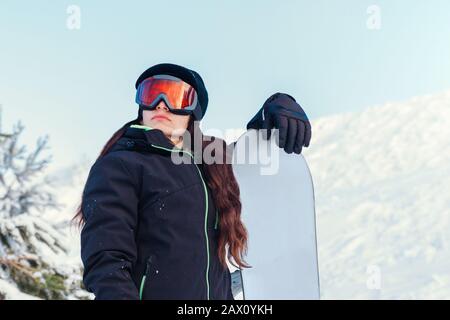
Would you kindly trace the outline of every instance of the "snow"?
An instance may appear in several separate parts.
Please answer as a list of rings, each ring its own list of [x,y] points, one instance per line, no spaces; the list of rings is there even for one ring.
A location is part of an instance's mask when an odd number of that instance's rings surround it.
[[[363,112],[342,114],[313,121],[313,136],[310,148],[306,148],[303,152],[312,172],[315,188],[320,278],[323,299],[450,299],[450,202],[450,119],[450,90],[439,94],[417,97],[405,102],[393,103],[369,108]],[[378,285],[370,285],[374,278],[378,279]]]
[[[68,254],[64,261],[82,266],[80,254],[80,231],[75,225],[71,224],[71,220],[75,214],[77,208],[80,203],[84,184],[86,182],[90,167],[91,167],[94,161],[85,157],[83,157],[79,162],[61,171],[55,176],[56,182],[58,184],[57,197],[58,201],[64,204],[64,211],[50,210],[45,214],[45,219],[48,221],[52,221],[55,225],[59,226],[59,230],[64,233],[67,238],[67,248]]]
[[[0,258],[15,261],[19,260],[23,257],[38,257],[35,259],[39,264],[44,263],[48,266],[50,274],[57,274],[64,277],[64,283],[67,290],[63,294],[65,299],[89,299],[94,297],[80,288],[82,265],[79,252],[79,231],[74,227],[70,225],[70,219],[74,215],[76,202],[81,196],[82,179],[87,175],[89,165],[85,158],[80,163],[65,170],[66,176],[61,171],[55,180],[57,188],[55,194],[57,200],[63,204],[62,209],[49,209],[43,214],[34,210],[28,214],[22,214],[10,217],[0,215],[0,229],[3,239],[7,239],[9,249],[0,243]],[[32,297],[19,292],[16,284],[9,277],[8,273],[0,270],[0,297],[7,299],[27,299]],[[35,277],[42,279],[42,272],[34,272]],[[5,250],[9,251],[7,255]]]
[[[42,300],[40,299],[35,297],[21,292],[14,284],[5,280],[0,279],[0,296],[3,295],[4,300]]]

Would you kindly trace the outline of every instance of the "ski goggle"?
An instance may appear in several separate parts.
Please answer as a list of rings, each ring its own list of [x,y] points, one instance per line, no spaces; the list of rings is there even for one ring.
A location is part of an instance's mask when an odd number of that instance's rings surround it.
[[[160,101],[164,101],[171,112],[184,115],[191,114],[198,106],[198,98],[197,93],[191,85],[176,77],[168,75],[156,75],[143,80],[138,86],[136,94],[136,103],[145,108],[152,110],[156,108]]]

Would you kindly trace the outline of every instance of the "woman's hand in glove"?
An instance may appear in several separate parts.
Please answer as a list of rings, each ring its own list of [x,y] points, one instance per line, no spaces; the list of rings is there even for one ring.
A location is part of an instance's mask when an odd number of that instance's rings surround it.
[[[262,135],[266,139],[270,139],[271,131],[272,128],[279,129],[279,137],[278,146],[284,149],[288,154],[293,153],[300,154],[303,146],[308,147],[311,139],[311,125],[304,111],[292,96],[282,93],[276,93],[267,99],[263,106],[247,125],[247,129],[253,129],[264,130]]]

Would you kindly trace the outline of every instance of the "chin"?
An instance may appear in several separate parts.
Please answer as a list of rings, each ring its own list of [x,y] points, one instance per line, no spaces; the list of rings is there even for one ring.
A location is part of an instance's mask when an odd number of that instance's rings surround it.
[[[166,135],[171,133],[172,132],[172,128],[166,125],[165,125],[158,121],[153,121],[155,122],[151,122],[150,127],[163,131]]]

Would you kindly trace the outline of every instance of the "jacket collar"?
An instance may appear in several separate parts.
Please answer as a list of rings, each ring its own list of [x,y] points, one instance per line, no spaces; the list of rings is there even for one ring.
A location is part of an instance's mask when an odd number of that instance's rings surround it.
[[[147,126],[135,124],[128,126],[123,137],[129,139],[136,139],[145,141],[149,146],[153,145],[159,147],[167,149],[172,149],[176,147],[169,138],[167,138],[161,130]]]
[[[129,150],[153,152],[168,155],[175,146],[164,134],[161,130],[139,125],[131,125],[126,128],[124,133],[121,138],[118,139],[111,148],[109,152],[124,150]]]

